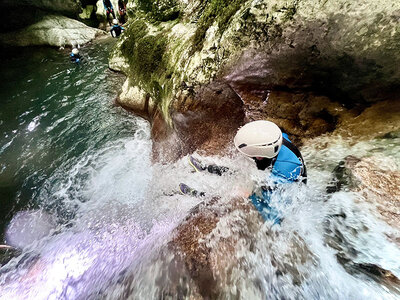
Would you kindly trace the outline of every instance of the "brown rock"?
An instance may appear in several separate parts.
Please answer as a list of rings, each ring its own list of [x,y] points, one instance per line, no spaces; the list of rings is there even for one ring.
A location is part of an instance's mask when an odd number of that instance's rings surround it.
[[[366,109],[360,114],[353,118],[347,118],[342,120],[340,125],[336,131],[336,133],[346,137],[355,137],[359,140],[367,140],[384,135],[393,131],[396,131],[400,129],[400,100],[398,99],[381,102],[373,105]]]
[[[245,116],[242,100],[226,83],[216,81],[209,85],[200,87],[195,93],[188,93],[184,94],[175,102],[171,112],[172,128],[162,119],[161,114],[156,113],[153,123],[152,133],[155,143],[153,150],[153,156],[156,160],[167,161],[175,160],[181,157],[197,150],[204,151],[210,154],[221,154],[223,149],[227,146],[231,144],[235,133],[239,126],[243,124]]]

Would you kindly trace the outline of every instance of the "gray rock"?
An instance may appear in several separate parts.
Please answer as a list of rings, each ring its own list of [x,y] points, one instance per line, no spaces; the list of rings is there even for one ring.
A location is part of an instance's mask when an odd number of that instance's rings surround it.
[[[154,78],[162,87],[164,82],[164,74],[172,74],[171,86],[166,87],[170,93],[166,93],[164,101],[169,103],[176,94],[182,79],[187,78],[186,83],[191,86],[206,84],[222,75],[240,91],[245,88],[254,89],[270,89],[280,85],[293,89],[306,89],[311,87],[335,96],[342,102],[374,102],[400,82],[400,72],[397,67],[400,61],[400,56],[397,50],[400,46],[398,22],[400,18],[400,4],[395,0],[380,2],[365,0],[355,3],[348,0],[316,2],[311,0],[289,1],[276,0],[272,1],[231,1],[220,7],[213,1],[190,1],[164,1],[164,6],[158,8],[154,6],[144,8],[135,2],[130,3],[130,9],[146,26],[141,28],[143,40],[150,35],[166,39],[166,49],[162,56],[164,71],[158,73],[158,78]],[[161,22],[166,18],[161,14],[167,10],[169,4],[169,9],[179,6],[182,18],[178,21]],[[120,49],[143,47],[141,43],[129,44],[129,40],[134,38],[135,32],[130,32],[126,42],[120,44]],[[146,82],[136,82],[146,91]],[[128,56],[129,51],[121,51],[118,55]]]
[[[84,44],[92,40],[97,36],[103,34],[103,31],[89,27],[80,22],[63,16],[55,15],[47,15],[40,21],[23,29],[18,31],[0,34],[0,43],[5,45],[16,46],[25,46],[44,45],[61,47],[79,44]]]

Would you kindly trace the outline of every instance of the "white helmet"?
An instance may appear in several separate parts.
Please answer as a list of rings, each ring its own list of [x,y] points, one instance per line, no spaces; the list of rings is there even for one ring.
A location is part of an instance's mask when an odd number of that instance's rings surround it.
[[[114,25],[118,25],[118,20],[117,19],[113,19],[113,23]]]
[[[282,143],[282,133],[279,127],[275,123],[268,121],[262,120],[249,122],[239,129],[234,139],[234,143],[239,152],[249,157],[260,157],[271,158],[275,157],[279,153]]]
[[[73,48],[72,51],[73,54],[75,55],[79,54],[79,50],[77,48]]]

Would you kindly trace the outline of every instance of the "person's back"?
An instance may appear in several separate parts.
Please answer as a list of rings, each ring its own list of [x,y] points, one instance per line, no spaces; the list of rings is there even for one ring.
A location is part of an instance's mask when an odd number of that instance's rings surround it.
[[[110,31],[111,35],[114,37],[119,37],[124,29],[123,27],[119,25],[117,20],[115,18],[113,21],[113,25]]]
[[[111,27],[111,32],[114,32],[111,34],[115,37],[121,36],[119,35],[122,33],[122,29],[120,25],[113,25],[112,29]]]
[[[272,174],[276,177],[280,178],[281,181],[293,182],[299,180],[301,177],[305,182],[306,178],[306,172],[305,165],[302,158],[300,153],[297,149],[291,142],[288,137],[287,133],[282,133],[283,137],[283,143],[281,148],[277,156],[272,168]]]
[[[290,141],[287,134],[282,132],[276,124],[268,121],[255,121],[247,124],[240,129],[236,134],[234,142],[236,147],[241,153],[255,161],[258,169],[263,170],[270,169],[272,178],[269,181],[272,186],[261,186],[256,188],[250,198],[257,209],[265,220],[273,220],[274,223],[279,224],[281,220],[279,213],[275,208],[270,206],[271,195],[275,190],[277,184],[287,183],[301,181],[306,184],[307,173],[305,164],[300,152]]]

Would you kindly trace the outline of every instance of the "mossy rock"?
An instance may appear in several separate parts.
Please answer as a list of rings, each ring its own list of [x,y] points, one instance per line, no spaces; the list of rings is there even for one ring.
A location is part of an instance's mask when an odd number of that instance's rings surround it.
[[[180,8],[178,3],[174,0],[158,0],[154,1],[150,0],[136,0],[137,7],[146,14],[148,15],[149,20],[156,21],[164,22],[177,19],[180,14]]]

